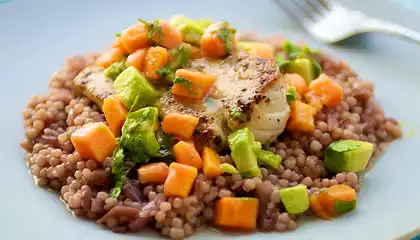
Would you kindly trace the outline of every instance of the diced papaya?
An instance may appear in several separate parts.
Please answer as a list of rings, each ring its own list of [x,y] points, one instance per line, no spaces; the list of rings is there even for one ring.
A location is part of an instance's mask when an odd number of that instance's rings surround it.
[[[165,181],[169,173],[169,168],[167,164],[163,162],[158,162],[156,163],[152,163],[144,165],[138,169],[138,177],[139,183],[144,184],[150,183],[159,184],[163,184]]]
[[[106,157],[111,156],[113,152],[118,145],[115,137],[109,128],[102,122],[98,122],[92,123],[85,124],[82,128],[78,129],[73,133],[71,137],[71,141],[74,147],[83,159],[93,159],[99,162],[104,161]]]
[[[344,97],[343,89],[339,84],[334,82],[331,78],[324,74],[321,74],[318,78],[312,81],[309,85],[309,90],[315,95],[319,96],[321,99],[322,103],[326,106],[331,108],[336,106],[341,103]]]
[[[323,208],[321,204],[318,199],[317,195],[314,194],[310,196],[310,206],[313,212],[318,216],[323,219],[327,220],[331,220],[333,218],[327,214],[327,213]]]
[[[113,95],[112,95],[104,99],[102,108],[107,122],[110,128],[114,135],[114,136],[119,137],[121,134],[121,130],[126,118],[128,112],[127,111],[124,104],[117,96]]]
[[[312,132],[314,130],[315,124],[314,126],[314,121],[315,109],[307,104],[304,103],[298,100],[294,101],[290,104],[291,111],[291,114],[286,126],[286,128],[290,131]]]
[[[128,56],[126,61],[125,64],[128,67],[133,66],[138,70],[141,72],[144,70],[145,61],[145,57],[147,53],[148,49],[149,48],[142,48],[144,49],[139,49],[132,53]]]
[[[144,71],[145,75],[148,79],[155,80],[160,80],[160,76],[156,72],[163,67],[169,60],[169,55],[168,51],[165,48],[158,46],[154,47],[149,48],[145,57]]]
[[[256,229],[256,224],[258,213],[259,204],[259,200],[255,198],[242,198],[228,197],[224,197],[216,202],[215,213],[215,224],[222,227],[237,228],[251,230]]]
[[[236,30],[232,29],[229,23],[225,21],[221,21],[210,25],[204,32],[204,33],[200,40],[200,45],[203,57],[213,58],[217,59],[218,58],[222,58],[230,54],[234,51],[236,47],[235,38],[235,34]]]
[[[121,37],[116,37],[113,43],[112,42],[112,47],[114,48],[118,48],[122,50],[123,53],[128,53],[127,51],[122,44],[122,42]]]
[[[169,167],[169,172],[168,176],[165,181],[164,186],[164,192],[165,196],[170,197],[170,196],[187,197],[190,193],[198,173],[197,168],[187,165],[175,162],[172,162]]]
[[[199,118],[186,114],[171,113],[166,116],[165,117],[162,122],[162,129],[165,133],[173,135],[177,135],[176,136],[186,140],[190,139],[199,121]]]
[[[105,68],[109,67],[112,63],[119,61],[122,59],[124,53],[123,53],[122,49],[118,48],[113,48],[105,52],[95,60],[95,65],[100,66]]]
[[[176,72],[176,77],[171,92],[175,95],[185,97],[191,99],[202,100],[209,92],[216,80],[216,76],[197,71],[190,70],[184,69],[178,69]]]
[[[289,85],[291,86],[295,86],[296,88],[297,93],[301,94],[299,95],[303,95],[308,91],[308,87],[306,82],[305,79],[298,74],[294,73],[293,74],[287,73],[282,76],[285,78],[285,82]]]
[[[203,171],[206,177],[210,179],[212,179],[222,174],[223,172],[220,167],[221,163],[221,162],[217,153],[211,148],[207,146],[205,146],[202,151],[201,157],[203,162]]]
[[[274,60],[275,54],[275,48],[273,45],[264,43],[259,43],[252,47],[249,51],[250,54],[257,57],[268,60]]]
[[[148,24],[141,22],[139,22],[134,25],[125,29],[121,34],[121,42],[122,46],[126,49],[128,53],[132,53],[139,49],[141,49],[149,46],[150,45],[149,36],[148,38],[149,28],[150,28]]]
[[[199,154],[193,145],[187,142],[183,141],[180,141],[174,145],[172,149],[173,155],[174,153],[175,160],[180,163],[192,166],[198,169],[201,169],[202,165],[202,160]]]
[[[175,48],[182,44],[183,40],[182,36],[179,30],[175,27],[169,24],[167,21],[163,20],[157,20],[151,24],[151,39],[156,43],[159,45],[169,49]]]

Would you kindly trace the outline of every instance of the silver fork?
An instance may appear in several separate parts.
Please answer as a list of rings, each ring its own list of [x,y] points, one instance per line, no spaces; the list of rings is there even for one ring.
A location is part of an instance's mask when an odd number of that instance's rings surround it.
[[[272,0],[279,6],[295,19],[316,39],[326,43],[335,43],[355,35],[370,32],[380,32],[404,38],[420,45],[420,33],[414,31],[405,27],[386,21],[368,17],[361,12],[349,9],[334,1],[322,0]]]

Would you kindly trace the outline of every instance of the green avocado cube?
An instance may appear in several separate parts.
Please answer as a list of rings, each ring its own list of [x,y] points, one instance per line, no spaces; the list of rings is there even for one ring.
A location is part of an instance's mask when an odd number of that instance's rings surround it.
[[[288,188],[280,189],[280,194],[281,200],[286,209],[287,212],[291,214],[299,214],[304,212],[308,210],[309,208],[309,197],[306,185],[296,185],[298,186]]]
[[[180,31],[184,41],[191,44],[195,45],[199,45],[200,43],[200,41],[205,29],[201,28],[196,24],[190,23],[179,25],[178,28]]]
[[[135,68],[135,67],[131,66],[126,69],[120,74],[118,76],[114,82],[114,87],[117,95],[123,102],[127,109],[134,111],[144,107],[154,105],[155,102],[158,96],[158,92],[154,88],[140,72]]]
[[[286,73],[295,73],[300,75],[309,84],[312,80],[316,78],[315,71],[313,64],[311,60],[306,58],[302,58],[298,59],[289,61],[287,65],[283,68]]]
[[[202,19],[195,20],[196,24],[200,27],[204,29],[208,28],[210,25],[214,23],[212,20],[204,18],[200,18]]]
[[[227,163],[223,163],[220,165],[220,169],[225,173],[231,174],[232,175],[237,174],[240,172],[232,165]]]
[[[333,211],[338,214],[346,214],[352,211],[356,208],[357,202],[357,200],[348,201],[336,200],[334,203]]]
[[[248,178],[257,177],[261,177],[261,172],[258,165],[257,157],[254,151],[255,145],[255,139],[251,131],[247,128],[243,128],[238,130],[237,130],[228,136],[228,141],[229,147],[231,151],[231,156],[235,164],[237,169],[243,177]]]
[[[125,65],[125,61],[119,61],[121,62],[116,62],[112,64],[107,68],[104,70],[104,74],[106,77],[111,79],[114,80],[118,77],[118,75],[126,69]]]
[[[365,170],[368,164],[369,160],[372,155],[373,151],[373,144],[368,142],[361,141],[355,140],[342,140],[331,143],[326,150],[324,162],[324,166],[329,170],[334,173],[347,172],[360,172]]]

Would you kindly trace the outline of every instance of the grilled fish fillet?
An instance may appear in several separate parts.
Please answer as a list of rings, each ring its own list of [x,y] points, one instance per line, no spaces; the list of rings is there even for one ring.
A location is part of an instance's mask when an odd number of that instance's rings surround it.
[[[290,109],[286,99],[282,76],[280,76],[277,66],[273,61],[265,60],[251,56],[244,52],[238,52],[224,60],[216,61],[210,61],[205,58],[191,61],[192,68],[218,76],[213,91],[205,101],[196,101],[174,96],[169,90],[161,96],[157,102],[162,117],[170,113],[180,113],[189,114],[200,118],[194,137],[195,141],[221,150],[227,147],[227,136],[233,131],[239,128],[248,127],[253,132],[255,139],[263,143],[268,143],[272,141],[283,132],[290,113]],[[105,77],[101,67],[89,66],[77,75],[74,80],[76,89],[100,106],[106,97],[115,93],[112,80]],[[236,111],[240,113],[239,117],[231,113]]]
[[[102,67],[90,66],[83,70],[75,77],[74,81],[75,85],[75,89],[79,91],[93,101],[102,108],[103,100],[109,96],[115,94],[115,90],[114,89],[112,80],[104,76],[104,70]]]
[[[219,148],[224,148],[226,145],[226,139],[227,135],[236,129],[247,126],[252,131],[256,139],[264,144],[272,141],[283,132],[290,113],[290,109],[287,102],[282,79],[279,74],[276,64],[272,61],[265,60],[251,56],[244,52],[239,52],[222,61],[209,61],[203,58],[192,61],[192,67],[217,76],[213,92],[205,102],[187,100],[178,98],[169,93],[165,93],[158,102],[162,116],[173,112],[190,114],[201,118],[197,130],[197,135]],[[233,111],[240,112],[240,118],[231,113]]]

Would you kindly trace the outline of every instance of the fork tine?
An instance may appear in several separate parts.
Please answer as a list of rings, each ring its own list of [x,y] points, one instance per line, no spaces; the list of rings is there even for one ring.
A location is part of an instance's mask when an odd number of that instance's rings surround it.
[[[307,4],[311,6],[311,8],[315,11],[321,16],[326,12],[330,10],[329,5],[327,0],[304,0]]]
[[[310,19],[315,20],[316,20],[317,14],[317,13],[314,8],[309,5],[305,0],[284,0],[293,4],[294,2],[294,5],[307,15]]]
[[[274,3],[284,10],[292,17],[298,20],[298,22],[304,25],[305,22],[309,21],[313,21],[312,14],[311,14],[307,12],[298,5],[296,4],[295,0],[273,0]]]

